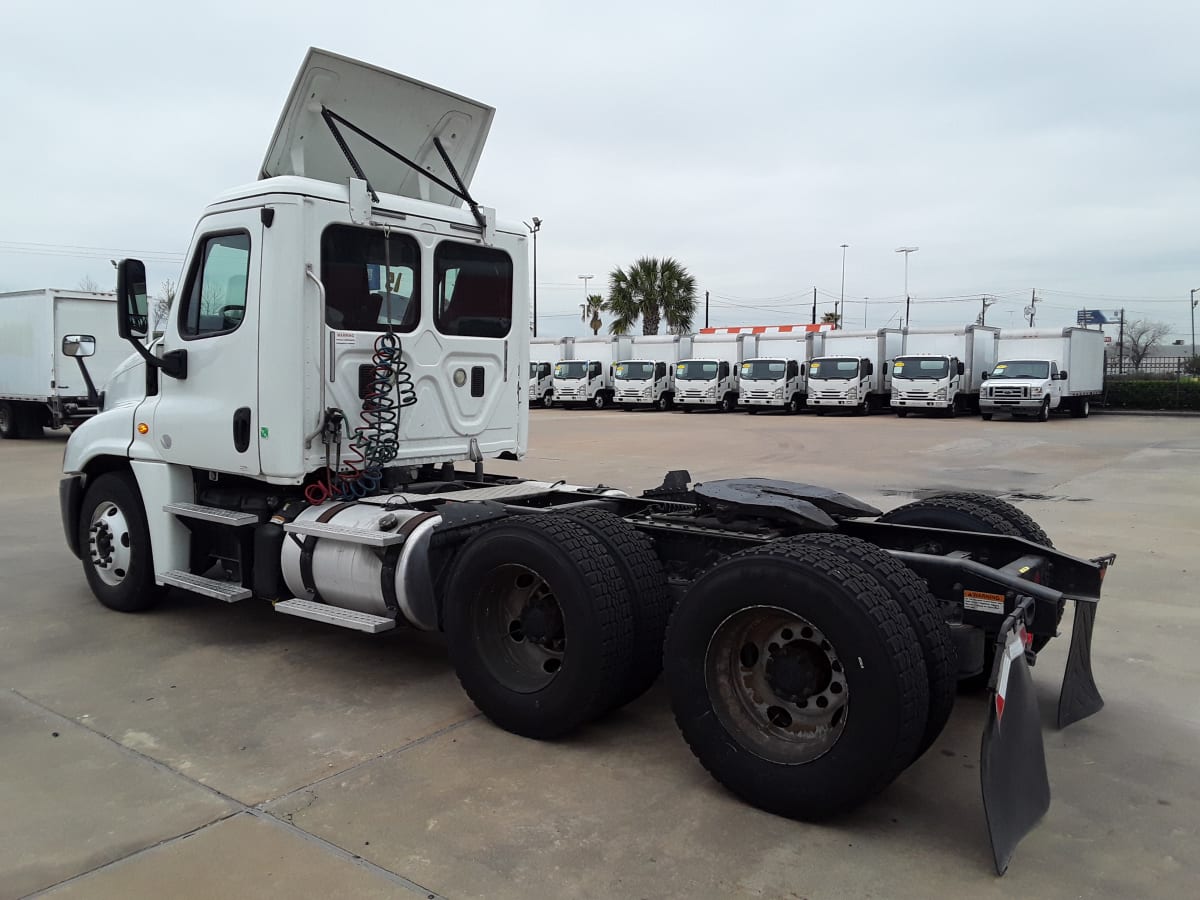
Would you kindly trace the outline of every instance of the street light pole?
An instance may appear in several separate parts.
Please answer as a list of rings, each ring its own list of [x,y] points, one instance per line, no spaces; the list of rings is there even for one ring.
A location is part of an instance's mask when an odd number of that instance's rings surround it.
[[[896,248],[895,252],[904,254],[905,264],[905,298],[906,302],[904,328],[910,327],[910,311],[911,299],[908,289],[908,273],[909,255],[913,252],[919,251],[919,247],[905,247]]]
[[[584,282],[585,304],[589,296],[587,288],[588,287],[587,282],[596,276],[593,274],[582,274],[577,277]]]
[[[1197,357],[1196,345],[1195,322],[1195,310],[1198,302],[1194,296],[1200,291],[1200,287],[1195,289],[1191,289],[1190,293],[1191,333],[1191,356]]]
[[[845,273],[846,251],[849,245],[844,242],[841,246],[842,251],[842,265],[841,286],[839,306],[842,315],[844,315],[844,301]],[[838,318],[839,309],[835,309],[835,318]],[[837,323],[840,324],[840,318]]]
[[[532,336],[537,338],[537,234],[541,227],[543,221],[535,215],[532,219],[532,226],[528,223],[524,223],[531,233],[533,241],[533,274],[532,311],[533,319]]]

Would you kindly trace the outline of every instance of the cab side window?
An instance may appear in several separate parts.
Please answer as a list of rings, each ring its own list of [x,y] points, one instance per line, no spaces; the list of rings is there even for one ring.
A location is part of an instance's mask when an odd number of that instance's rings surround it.
[[[1058,377],[1059,371],[1056,363],[1051,361],[1051,379],[1057,379]]]
[[[247,232],[239,231],[208,236],[202,241],[191,268],[180,308],[180,334],[186,338],[199,338],[229,333],[237,329],[245,317],[251,247],[250,236]]]
[[[727,362],[721,362],[719,369],[719,377],[724,378],[728,376],[730,372],[730,364]]]
[[[601,363],[597,361],[592,361],[589,366],[589,379],[593,379],[600,376],[602,368]]]

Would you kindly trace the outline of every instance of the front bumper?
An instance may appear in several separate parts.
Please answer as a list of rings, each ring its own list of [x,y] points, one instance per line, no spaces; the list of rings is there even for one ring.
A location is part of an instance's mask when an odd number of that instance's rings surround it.
[[[898,398],[893,396],[891,400],[891,406],[898,408],[917,409],[947,409],[950,405],[949,401],[945,400],[938,400],[927,398]]]
[[[1036,413],[1040,410],[1044,402],[1044,398],[1025,398],[1019,399],[997,398],[981,398],[979,402],[981,411],[985,412],[1008,411],[1016,411]]]
[[[59,489],[61,518],[68,547],[77,558],[81,558],[81,550],[79,540],[79,526],[84,487],[84,476],[80,474],[65,476],[60,480]]]

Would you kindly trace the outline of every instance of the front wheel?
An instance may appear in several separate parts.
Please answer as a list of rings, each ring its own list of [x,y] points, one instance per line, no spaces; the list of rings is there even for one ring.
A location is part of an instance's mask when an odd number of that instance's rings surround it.
[[[1043,422],[1047,422],[1050,417],[1050,401],[1048,397],[1047,399],[1043,401],[1042,405],[1038,414],[1038,421]]]
[[[672,407],[672,401],[670,397],[664,395],[659,397],[655,404],[655,408],[659,411],[669,411]]]
[[[719,406],[720,412],[733,412],[736,408],[737,403],[736,398],[731,395],[726,395],[722,400]]]
[[[792,398],[787,407],[787,411],[791,414],[799,414],[802,409],[802,404],[800,398],[797,396]]]
[[[981,417],[983,421],[993,421],[993,413],[981,413]]]
[[[908,415],[908,410],[903,409],[899,409],[896,413],[898,418],[906,418]]]
[[[604,410],[607,406],[607,395],[603,392],[598,392],[592,400],[592,407],[598,410]]]
[[[99,601],[108,608],[124,612],[133,612],[148,609],[157,603],[167,590],[155,585],[150,539],[140,493],[132,475],[126,472],[111,472],[98,476],[86,492],[81,510],[79,541],[85,575],[91,589]]]
[[[547,393],[542,397],[541,402],[542,407],[546,409],[553,408],[554,404],[553,396],[551,393]]]

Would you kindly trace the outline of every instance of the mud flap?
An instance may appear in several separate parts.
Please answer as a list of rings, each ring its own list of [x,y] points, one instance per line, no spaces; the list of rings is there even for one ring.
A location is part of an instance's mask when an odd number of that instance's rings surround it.
[[[1091,644],[1096,612],[1097,603],[1076,600],[1070,647],[1059,699],[1057,718],[1057,727],[1062,728],[1098,712],[1103,706],[1104,702],[1095,683],[1091,662]]]
[[[980,769],[985,814],[997,875],[1004,874],[1018,844],[1049,809],[1050,794],[1038,705],[1028,664],[1025,655],[1026,633],[1019,611],[1009,618],[997,639],[997,654],[989,694],[989,715],[982,739]]]

